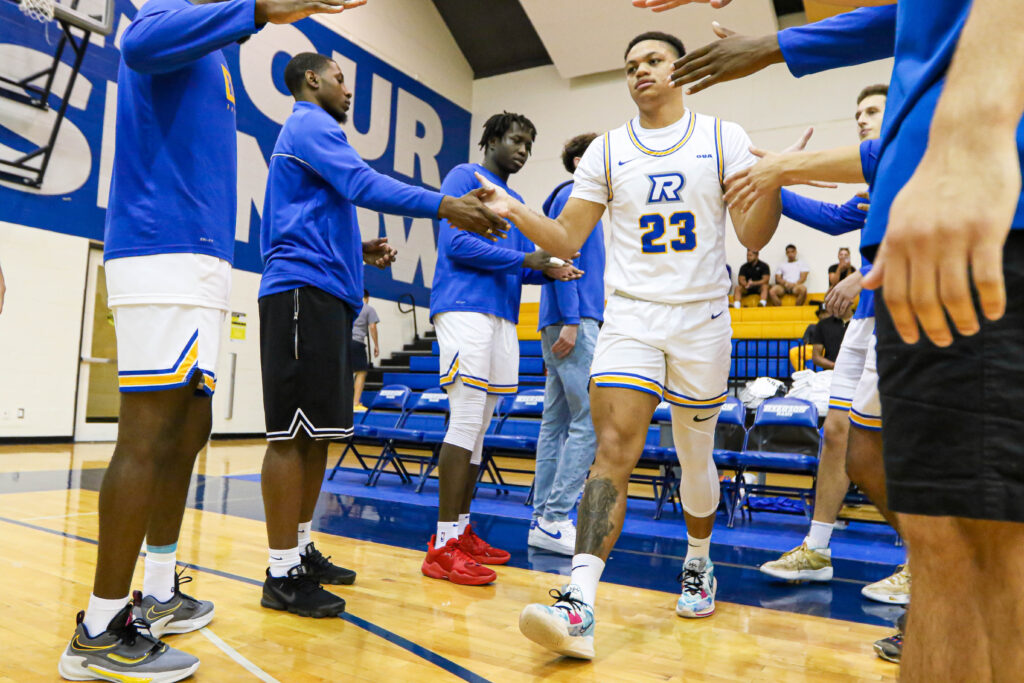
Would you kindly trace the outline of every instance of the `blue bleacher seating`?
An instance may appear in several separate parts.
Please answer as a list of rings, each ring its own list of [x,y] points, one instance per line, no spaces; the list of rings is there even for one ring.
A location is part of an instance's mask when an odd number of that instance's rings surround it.
[[[382,388],[374,397],[366,411],[354,414],[353,435],[345,440],[346,445],[329,475],[329,479],[333,479],[342,461],[349,451],[352,451],[364,469],[369,469],[357,448],[357,444],[371,444],[378,443],[376,431],[381,428],[390,428],[399,425],[403,419],[412,394],[409,386],[399,385],[389,385]]]

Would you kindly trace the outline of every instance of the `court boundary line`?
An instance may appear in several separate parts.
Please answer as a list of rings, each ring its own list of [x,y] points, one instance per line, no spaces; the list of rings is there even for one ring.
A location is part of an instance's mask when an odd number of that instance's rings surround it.
[[[444,657],[427,648],[373,623],[344,611],[339,617],[343,620],[391,643],[469,683],[491,683],[489,680]],[[30,529],[70,539],[97,545],[98,540],[1,516],[0,521]],[[258,580],[224,571],[191,563],[180,562],[179,564],[197,571],[262,587],[263,583]]]
[[[198,630],[203,636],[229,657],[259,679],[265,683],[280,683],[280,681],[269,674],[242,655],[207,627],[203,627]]]

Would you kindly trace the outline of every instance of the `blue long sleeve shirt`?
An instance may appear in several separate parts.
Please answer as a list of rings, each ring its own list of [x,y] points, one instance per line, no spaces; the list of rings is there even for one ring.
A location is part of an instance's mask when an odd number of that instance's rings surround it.
[[[858,204],[866,201],[856,196],[841,205],[825,202],[804,197],[788,190],[782,188],[782,212],[785,216],[824,233],[835,236],[862,229],[867,215],[866,211],[858,208]]]
[[[543,284],[551,281],[540,272],[522,267],[524,254],[534,251],[534,245],[513,225],[508,232],[507,238],[495,244],[481,236],[451,227],[447,220],[442,220],[438,235],[438,252],[430,300],[430,318],[442,312],[460,311],[490,314],[518,324],[522,284]],[[479,172],[521,202],[521,196],[510,188],[499,178],[479,164],[459,164],[449,172],[442,183],[441,192],[459,197],[480,186],[473,173]]]
[[[603,321],[604,295],[605,248],[602,224],[600,220],[580,249],[580,256],[573,263],[585,273],[579,280],[564,282],[550,282],[542,287],[539,309],[538,330],[554,324],[577,325],[583,317]],[[544,214],[551,218],[558,218],[571,194],[573,181],[567,181],[556,188],[543,204]]]
[[[193,5],[187,0],[148,0],[122,34],[118,79],[115,150],[105,229],[105,259],[165,253],[200,253],[231,261],[234,253],[237,171],[235,94],[222,49],[255,32],[255,0],[229,0],[217,3]]]
[[[363,280],[362,240],[356,217],[356,205],[381,212],[418,217],[436,218],[443,197],[440,193],[406,184],[371,169],[351,146],[336,120],[317,104],[298,101],[281,131],[271,156],[261,230],[261,250],[265,264],[259,292],[260,297],[304,286],[314,286],[343,300],[357,312],[362,308]]]
[[[778,32],[777,37],[785,62],[793,75],[799,77],[835,68],[864,63],[893,56],[895,41],[896,19],[896,5],[866,7],[847,12],[804,26],[789,28]]]

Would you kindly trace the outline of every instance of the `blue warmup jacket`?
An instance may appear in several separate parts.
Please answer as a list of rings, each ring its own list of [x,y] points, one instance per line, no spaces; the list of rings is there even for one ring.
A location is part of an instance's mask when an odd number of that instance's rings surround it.
[[[580,249],[580,257],[573,262],[585,274],[578,280],[563,282],[549,282],[542,287],[539,310],[538,330],[551,325],[561,324],[570,325],[579,324],[582,317],[603,321],[605,252],[603,224],[599,221]],[[551,218],[557,218],[571,195],[573,184],[571,180],[556,187],[543,205],[544,214]]]
[[[363,282],[362,241],[354,207],[359,206],[382,212],[417,217],[436,218],[443,197],[440,193],[406,184],[371,169],[351,146],[337,121],[317,104],[298,101],[281,131],[271,156],[260,237],[264,268],[259,293],[260,297],[305,286],[314,286],[346,302],[357,312],[362,308]]]
[[[523,254],[534,251],[535,247],[514,225],[510,226],[507,238],[494,243],[479,235],[454,228],[444,219],[439,228],[437,262],[433,279],[430,303],[430,318],[442,312],[461,311],[491,314],[518,324],[522,284],[544,284],[551,281],[540,271],[522,268]],[[506,183],[479,164],[465,163],[452,168],[442,183],[441,192],[459,197],[481,186],[473,173],[479,172],[521,202],[521,196],[509,188]]]
[[[895,42],[896,18],[896,6],[886,6],[861,8],[803,26],[789,28],[778,32],[777,37],[785,62],[793,75],[799,77],[835,68],[864,63],[892,56]]]
[[[872,194],[872,206],[862,238],[862,252],[872,253],[884,237],[892,201],[910,178],[923,157],[935,108],[945,82],[945,77],[972,4],[969,0],[901,0],[897,6],[897,24],[895,50],[895,62],[882,132],[875,187]],[[1016,143],[1021,172],[1024,173],[1024,117],[1016,130]],[[1024,230],[1024,192],[1019,197],[1011,228]]]
[[[194,5],[186,0],[148,0],[122,34],[118,79],[115,152],[104,236],[104,259],[167,253],[198,253],[232,261],[234,253],[237,171],[235,93],[222,49],[260,29],[255,24],[255,0],[230,0],[218,3]]]

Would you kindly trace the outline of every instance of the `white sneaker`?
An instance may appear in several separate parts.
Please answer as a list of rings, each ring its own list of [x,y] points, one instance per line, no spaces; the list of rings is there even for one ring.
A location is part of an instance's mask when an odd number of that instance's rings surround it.
[[[554,522],[542,519],[532,522],[528,538],[528,545],[537,548],[560,554],[571,556],[575,554],[576,528],[571,520],[566,520]]]

